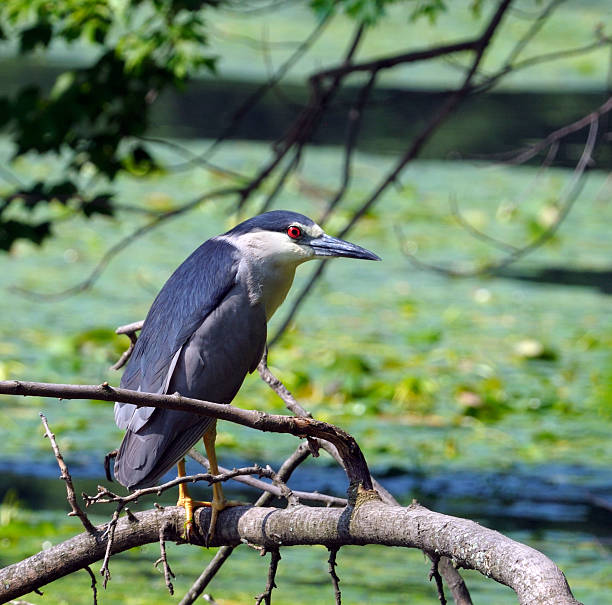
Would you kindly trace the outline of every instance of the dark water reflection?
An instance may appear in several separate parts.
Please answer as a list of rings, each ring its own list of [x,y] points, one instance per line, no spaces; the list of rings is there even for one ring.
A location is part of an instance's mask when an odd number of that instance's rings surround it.
[[[591,533],[605,539],[612,538],[612,470],[574,466],[547,465],[536,467],[518,467],[511,472],[464,470],[434,470],[427,472],[398,469],[375,469],[374,473],[383,485],[404,505],[416,499],[422,504],[439,512],[473,519],[500,530],[545,529],[562,529],[566,531]],[[15,490],[20,501],[33,510],[61,510],[67,508],[63,481],[59,481],[57,468],[50,462],[32,464],[22,460],[0,462],[0,503],[9,489]],[[345,496],[346,478],[339,468],[306,463],[295,473],[289,485],[295,490],[316,491],[341,496]],[[98,484],[104,484],[122,494],[126,491],[116,483],[109,485],[105,478],[95,476],[100,465],[76,466],[71,468],[77,492],[95,493]],[[255,491],[230,481],[225,488],[231,498],[253,500]],[[163,504],[172,504],[177,500],[174,491],[140,503],[140,508],[149,508],[154,500]],[[209,489],[204,485],[193,488],[195,496],[204,497]],[[236,459],[226,461],[227,466],[245,466],[251,463]],[[196,464],[189,461],[188,472],[201,472]],[[105,513],[104,507],[95,512]]]
[[[563,91],[549,92],[515,91],[491,93],[467,99],[460,108],[436,133],[423,150],[421,157],[431,159],[443,159],[459,157],[479,157],[508,151],[545,137],[554,130],[582,117],[597,108],[608,96],[603,92]],[[260,83],[217,78],[193,81],[181,92],[164,93],[154,103],[150,134],[157,136],[208,139],[217,137],[231,125],[233,115],[260,87]],[[363,120],[357,145],[360,149],[376,153],[401,153],[450,93],[442,91],[412,90],[384,88],[373,91]],[[232,129],[227,138],[245,140],[274,141],[282,136],[307,102],[310,94],[305,86],[294,84],[284,84],[276,89],[267,92]],[[24,84],[34,84],[49,90],[59,73],[70,67],[45,65],[35,61],[16,61],[0,60],[0,80],[3,94],[13,94]],[[345,142],[347,114],[361,91],[359,86],[345,86],[338,94],[312,140],[314,144],[339,145]],[[558,165],[575,165],[586,140],[586,130],[564,138],[557,155]],[[595,158],[598,168],[612,168],[612,145],[599,145]],[[539,163],[543,158],[535,158],[534,162]]]

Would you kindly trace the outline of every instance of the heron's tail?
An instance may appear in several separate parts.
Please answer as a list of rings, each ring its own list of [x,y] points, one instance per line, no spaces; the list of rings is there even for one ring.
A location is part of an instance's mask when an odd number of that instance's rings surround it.
[[[172,410],[157,409],[148,423],[137,431],[127,430],[116,457],[114,467],[114,474],[117,481],[129,489],[136,489],[156,485],[160,478],[184,457],[213,423],[213,418]]]

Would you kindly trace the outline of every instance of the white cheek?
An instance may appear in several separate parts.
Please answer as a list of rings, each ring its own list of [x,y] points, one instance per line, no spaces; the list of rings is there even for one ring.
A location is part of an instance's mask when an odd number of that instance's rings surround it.
[[[286,264],[299,264],[314,256],[314,251],[308,246],[304,246],[289,238],[287,234],[279,232],[255,232],[240,236],[236,242],[241,250],[250,256],[261,259],[267,259],[276,263]]]

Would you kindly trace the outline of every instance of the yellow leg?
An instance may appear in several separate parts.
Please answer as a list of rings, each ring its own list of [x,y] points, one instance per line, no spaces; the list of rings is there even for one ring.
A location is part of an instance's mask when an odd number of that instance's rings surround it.
[[[223,493],[221,483],[213,483],[213,499],[210,504],[211,508],[211,520],[207,540],[208,542],[213,538],[219,512],[230,506],[239,506],[244,504],[243,502],[226,500]],[[209,470],[212,475],[219,475],[219,470],[217,460],[215,447],[216,433],[216,419],[208,431],[204,434],[203,439],[206,452],[210,465]]]
[[[185,538],[187,539],[193,528],[193,512],[196,508],[204,506],[212,506],[212,502],[202,501],[197,501],[192,499],[188,491],[186,483],[179,484],[179,498],[177,502],[177,506],[182,506],[185,510]],[[182,477],[186,476],[185,467],[185,459],[183,459],[177,464],[178,470],[178,477]]]

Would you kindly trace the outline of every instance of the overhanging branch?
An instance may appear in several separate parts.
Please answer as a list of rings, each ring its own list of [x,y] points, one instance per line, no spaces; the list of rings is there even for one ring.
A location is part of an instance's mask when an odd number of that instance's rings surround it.
[[[366,490],[373,490],[372,482],[366,461],[358,445],[353,437],[338,427],[309,418],[266,414],[262,412],[242,409],[229,405],[204,401],[179,395],[153,394],[112,387],[106,383],[99,385],[80,385],[11,381],[0,381],[0,394],[36,396],[65,399],[89,399],[105,401],[131,403],[137,405],[184,411],[225,420],[265,432],[288,433],[300,437],[310,437],[322,439],[335,445],[339,452],[351,486],[355,488],[359,486]]]

